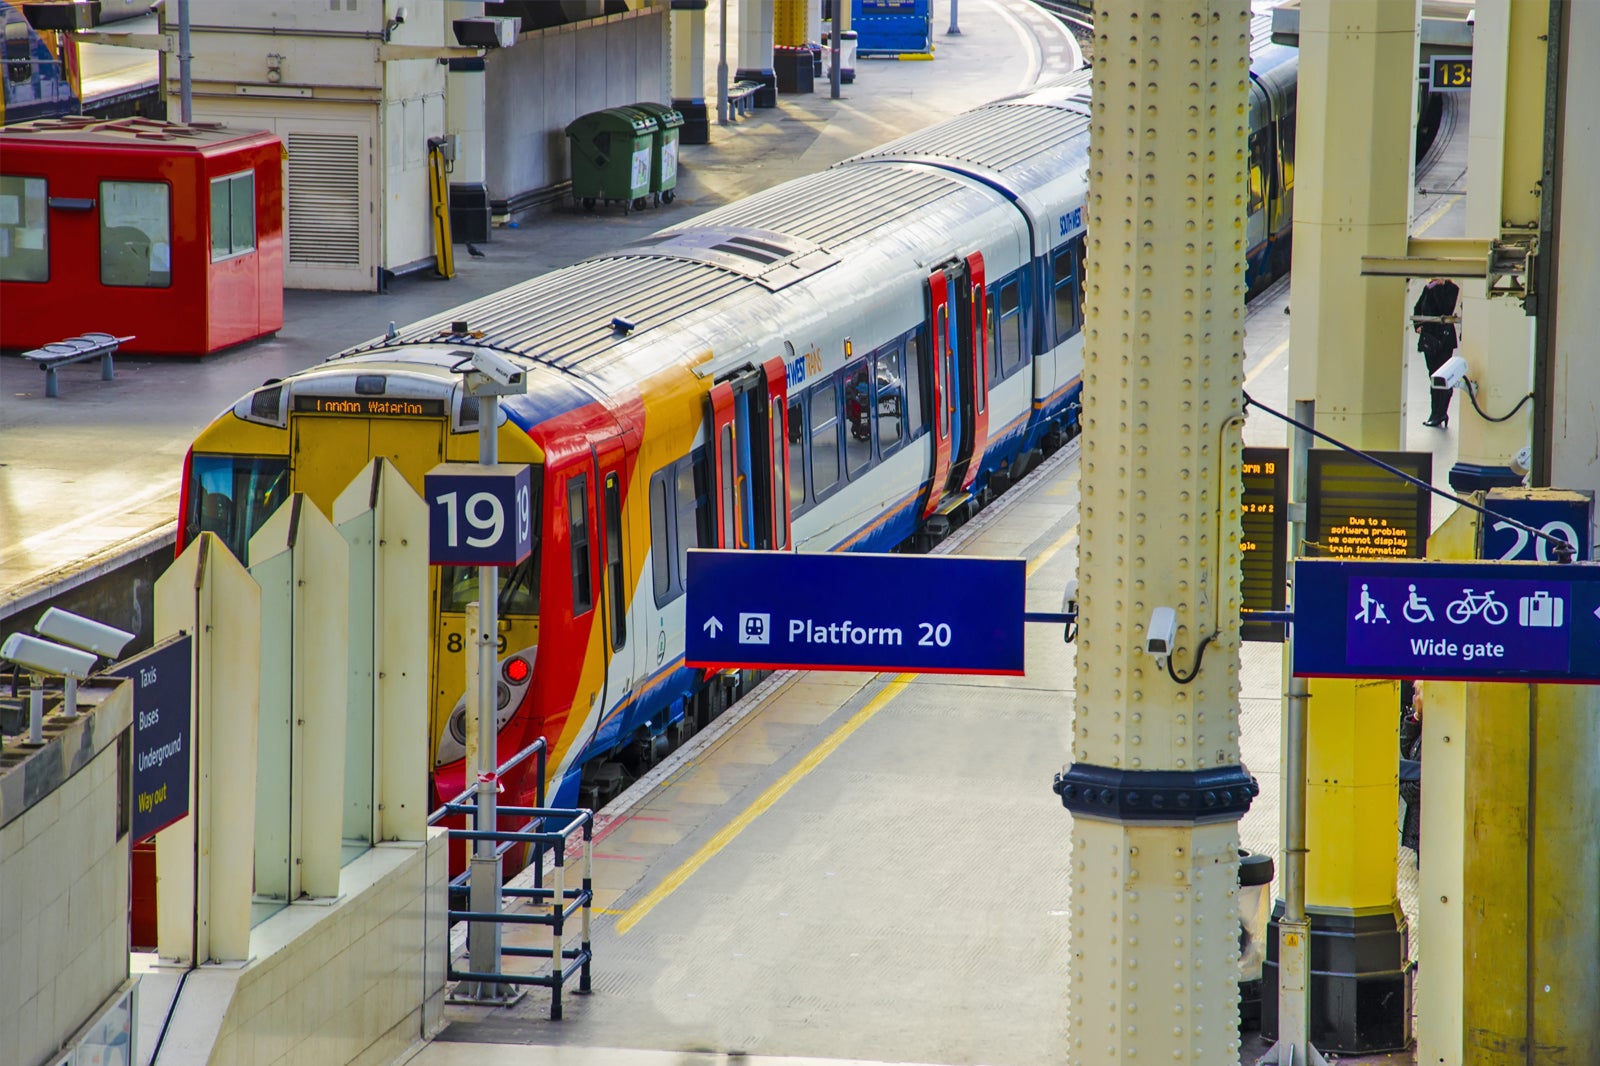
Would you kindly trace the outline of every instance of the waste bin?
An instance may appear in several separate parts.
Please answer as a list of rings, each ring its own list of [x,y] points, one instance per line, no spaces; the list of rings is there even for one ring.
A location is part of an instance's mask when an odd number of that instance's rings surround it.
[[[1270,888],[1275,872],[1274,862],[1269,855],[1253,853],[1240,849],[1238,905],[1240,920],[1239,995],[1241,1027],[1256,1028],[1260,1027],[1263,975],[1271,901]]]
[[[841,33],[839,59],[841,83],[853,83],[856,71],[856,59],[858,35],[855,30],[846,30]],[[832,31],[830,27],[823,34],[823,53],[831,58]]]
[[[642,209],[650,192],[655,119],[645,113],[628,108],[611,108],[579,116],[565,130],[570,142],[573,197],[587,210],[593,210],[597,201],[622,201],[625,215],[630,207]]]
[[[667,105],[653,102],[639,102],[629,106],[634,110],[642,112],[655,119],[657,126],[652,142],[651,191],[658,203],[671,203],[674,199],[677,180],[677,164],[680,129],[685,123],[681,112]]]

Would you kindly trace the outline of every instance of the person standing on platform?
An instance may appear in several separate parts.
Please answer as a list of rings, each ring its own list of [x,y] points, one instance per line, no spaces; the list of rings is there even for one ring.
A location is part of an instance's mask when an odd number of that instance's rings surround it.
[[[1418,335],[1418,350],[1423,354],[1430,377],[1451,358],[1458,342],[1454,321],[1441,321],[1454,318],[1459,289],[1455,282],[1442,278],[1434,278],[1426,283],[1414,306],[1413,313],[1413,326]],[[1447,426],[1451,389],[1431,388],[1431,415],[1423,424],[1429,427],[1438,428]]]

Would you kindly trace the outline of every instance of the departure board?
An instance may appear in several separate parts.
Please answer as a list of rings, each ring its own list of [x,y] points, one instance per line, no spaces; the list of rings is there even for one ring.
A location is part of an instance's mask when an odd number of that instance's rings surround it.
[[[1429,529],[1430,503],[1428,491],[1348,452],[1316,449],[1310,453],[1308,467],[1306,557],[1364,560],[1423,558]],[[1431,485],[1432,455],[1426,452],[1373,452],[1368,454]]]
[[[1243,607],[1245,611],[1283,611],[1286,605],[1288,450],[1284,448],[1244,447],[1242,473],[1243,477],[1241,550]],[[1252,622],[1246,613],[1241,632],[1241,639],[1280,643],[1285,637],[1282,623]]]

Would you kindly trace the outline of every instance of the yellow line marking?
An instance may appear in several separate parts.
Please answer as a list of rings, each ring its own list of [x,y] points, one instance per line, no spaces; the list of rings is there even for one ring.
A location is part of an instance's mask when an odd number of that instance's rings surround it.
[[[1246,389],[1255,380],[1271,365],[1287,351],[1289,346],[1289,340],[1286,338],[1265,357],[1247,376],[1244,382]]]
[[[1455,203],[1460,194],[1445,194],[1441,200],[1416,227],[1415,234],[1421,238]]]
[[[1029,563],[1026,570],[1026,577],[1031,578],[1055,554],[1070,542],[1076,539],[1078,535],[1078,528],[1075,522],[1063,535],[1033,558]]]
[[[622,916],[616,924],[618,936],[625,934],[652,910],[686,882],[695,872],[730,843],[757,818],[771,807],[792,787],[811,772],[846,739],[909,686],[915,675],[900,674],[859,711],[769,787],[747,808],[721,829],[703,846]]]

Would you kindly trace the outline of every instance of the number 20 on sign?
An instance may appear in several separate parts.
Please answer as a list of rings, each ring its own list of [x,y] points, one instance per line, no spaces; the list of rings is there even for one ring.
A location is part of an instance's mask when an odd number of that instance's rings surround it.
[[[429,510],[429,560],[434,565],[485,566],[513,566],[528,557],[532,548],[531,509],[531,480],[529,466],[512,464],[482,465],[447,463],[435,467],[425,477],[425,496]]]

